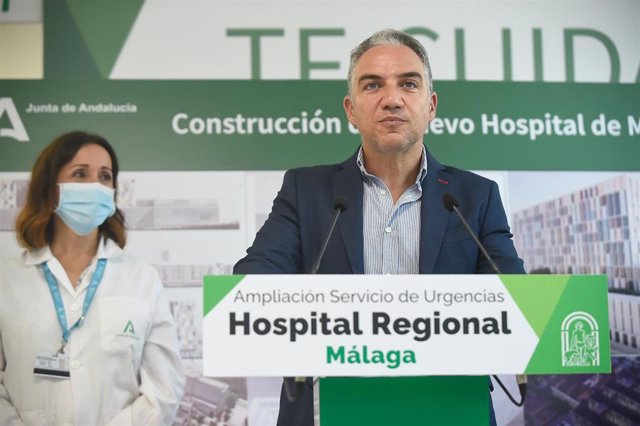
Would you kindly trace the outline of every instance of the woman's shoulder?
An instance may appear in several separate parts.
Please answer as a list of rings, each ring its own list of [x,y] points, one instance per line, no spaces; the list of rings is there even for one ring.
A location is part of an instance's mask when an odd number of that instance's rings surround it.
[[[111,239],[107,239],[101,243],[98,250],[97,257],[106,259],[107,263],[117,264],[127,268],[147,270],[154,270],[150,263],[139,257],[128,253],[125,249],[120,247]]]
[[[26,250],[22,250],[20,253],[5,257],[0,259],[0,274],[8,274],[24,270],[31,266],[33,266],[30,260],[33,256],[30,252]]]
[[[155,266],[140,257],[123,252],[120,255],[106,258],[107,264],[115,268],[117,268],[133,276],[142,274],[150,276],[158,275]]]

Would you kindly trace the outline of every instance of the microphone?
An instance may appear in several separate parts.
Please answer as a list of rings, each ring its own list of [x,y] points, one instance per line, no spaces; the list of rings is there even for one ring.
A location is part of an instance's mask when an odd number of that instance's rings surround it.
[[[458,209],[459,205],[458,201],[453,195],[449,193],[445,193],[443,197],[443,202],[446,209],[450,212],[456,211],[455,212],[468,232],[469,233],[484,256],[488,261],[494,271],[498,274],[502,274],[502,272],[498,266],[493,260],[475,234],[468,223],[464,218]]]
[[[459,203],[455,196],[449,193],[445,193],[443,196],[443,204],[447,211],[451,212],[455,212],[465,228],[489,263],[493,270],[498,274],[502,274],[501,270],[491,257],[473,231],[468,223],[458,209]],[[491,376],[494,378],[509,398],[516,406],[520,407],[524,404],[527,388],[527,375],[516,375],[516,381],[518,385],[521,397],[521,401],[517,403],[500,379],[495,375]]]
[[[329,230],[326,235],[322,245],[319,253],[310,271],[310,274],[316,274],[320,266],[323,257],[327,247],[329,241],[333,233],[339,217],[348,207],[349,201],[347,197],[341,194],[334,202],[334,214],[332,222]]]
[[[333,233],[341,212],[342,213],[348,208],[349,200],[345,195],[339,195],[334,202],[334,213],[330,227],[324,239],[319,253],[316,258],[310,271],[310,274],[317,274],[319,268],[330,239]],[[303,390],[303,386],[308,379],[304,377],[284,377],[283,379],[285,392],[288,400],[292,402],[296,401]]]

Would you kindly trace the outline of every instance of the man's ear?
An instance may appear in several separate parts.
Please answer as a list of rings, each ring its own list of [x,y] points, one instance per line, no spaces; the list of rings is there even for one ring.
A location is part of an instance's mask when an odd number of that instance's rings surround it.
[[[438,100],[437,93],[433,92],[430,97],[430,104],[429,111],[430,115],[429,120],[432,120],[436,115],[437,106]]]
[[[349,95],[348,95],[344,97],[343,102],[343,107],[344,109],[349,122],[355,127],[354,110],[352,101]]]

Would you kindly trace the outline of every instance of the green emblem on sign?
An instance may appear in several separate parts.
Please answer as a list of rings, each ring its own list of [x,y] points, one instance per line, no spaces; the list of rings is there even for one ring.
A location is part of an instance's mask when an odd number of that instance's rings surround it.
[[[566,317],[562,323],[561,330],[562,352],[562,365],[569,367],[581,367],[600,366],[599,333],[598,325],[593,316],[585,312],[574,312]]]

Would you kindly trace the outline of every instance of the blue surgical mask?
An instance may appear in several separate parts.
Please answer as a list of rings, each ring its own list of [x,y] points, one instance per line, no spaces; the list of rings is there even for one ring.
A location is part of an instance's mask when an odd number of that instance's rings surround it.
[[[116,210],[114,199],[114,189],[105,186],[97,182],[87,183],[72,182],[58,184],[60,193],[59,198],[59,204],[55,211],[65,224],[77,234],[83,236],[88,234],[103,223],[106,219],[114,214]]]

